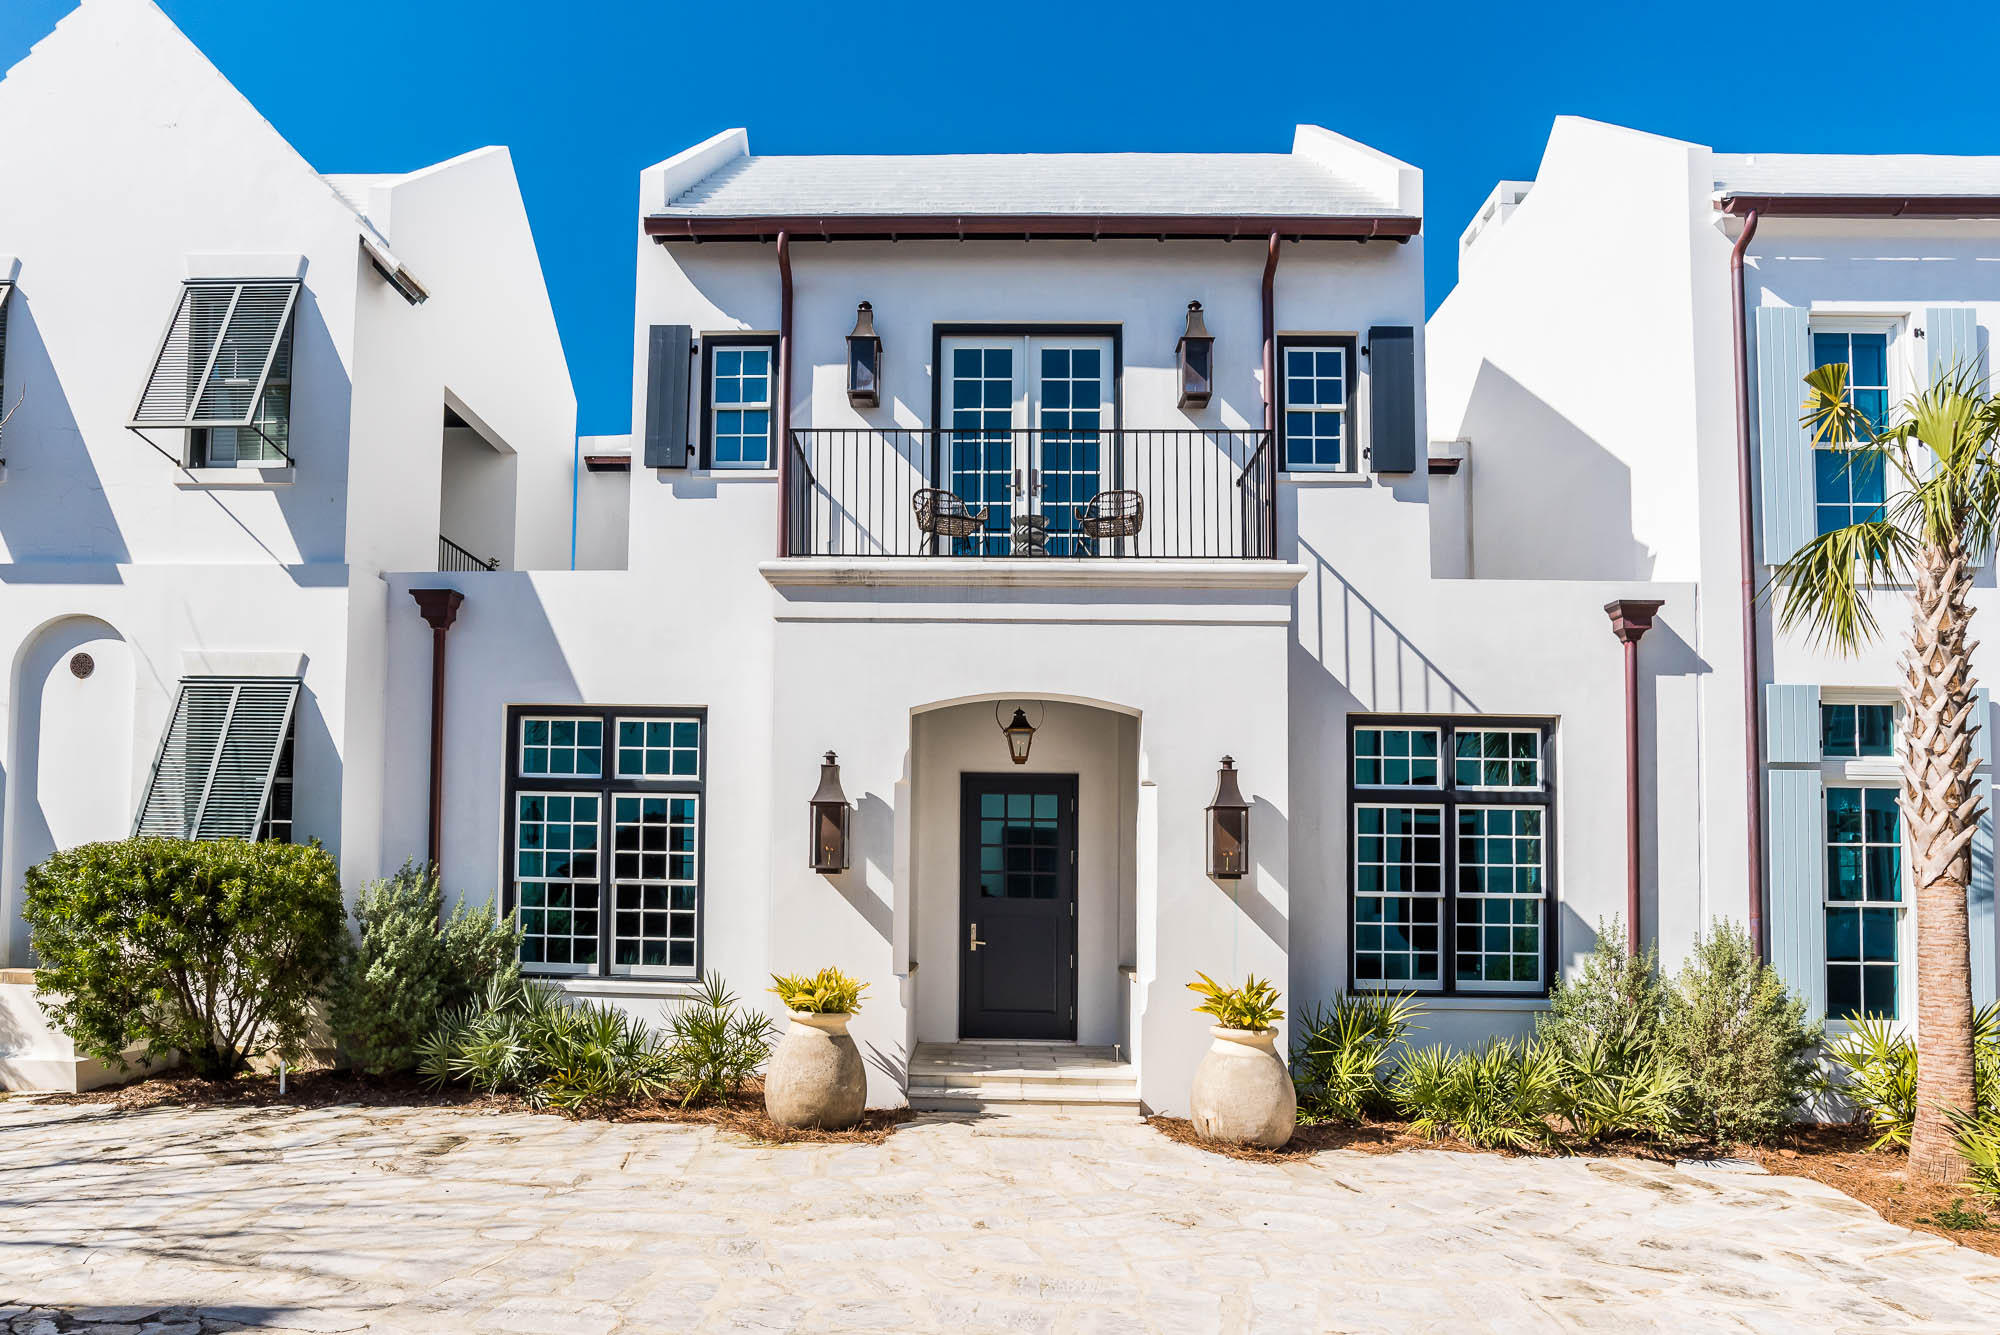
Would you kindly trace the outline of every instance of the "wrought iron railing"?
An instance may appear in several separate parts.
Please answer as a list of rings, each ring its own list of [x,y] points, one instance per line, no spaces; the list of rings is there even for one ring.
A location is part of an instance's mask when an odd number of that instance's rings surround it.
[[[782,526],[785,554],[794,556],[1265,559],[1275,555],[1268,433],[1261,430],[889,429],[816,428],[791,431]]]
[[[489,571],[498,569],[500,564],[497,558],[490,560],[483,559],[440,534],[439,542],[438,571],[443,572]]]

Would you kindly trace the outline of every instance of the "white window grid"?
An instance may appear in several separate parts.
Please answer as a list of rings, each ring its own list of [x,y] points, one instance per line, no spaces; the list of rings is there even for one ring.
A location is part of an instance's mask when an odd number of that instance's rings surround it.
[[[1543,785],[1541,758],[1542,732],[1538,729],[1490,728],[1454,729],[1452,762],[1454,787],[1461,790],[1539,791]],[[1468,753],[1467,742],[1474,748]]]
[[[615,722],[616,776],[620,779],[696,780],[700,778],[700,742],[701,720],[693,717],[621,718]]]
[[[1349,455],[1347,428],[1355,387],[1345,344],[1291,344],[1284,349],[1285,463],[1287,470],[1339,470],[1348,467]]]
[[[1356,989],[1433,990],[1442,985],[1443,950],[1444,858],[1443,808],[1439,806],[1365,803],[1355,806],[1355,984]]]
[[[771,467],[771,440],[773,353],[768,345],[718,345],[712,352],[711,407],[711,466],[720,469],[761,469]]]
[[[1355,785],[1367,787],[1434,789],[1442,786],[1443,760],[1440,753],[1441,730],[1435,727],[1370,727],[1355,729],[1352,759]]]
[[[580,973],[596,967],[599,935],[599,856],[601,833],[601,800],[595,793],[517,792],[516,797],[515,845],[513,852],[516,914],[522,933],[521,961],[539,972]]]
[[[603,772],[603,724],[601,719],[542,715],[521,718],[518,742],[519,775],[523,777],[588,779],[601,777]]]
[[[1457,890],[1455,896],[1455,982],[1460,991],[1519,990],[1522,984],[1542,985],[1544,960],[1543,913],[1546,896],[1546,846],[1544,813],[1539,806],[1462,806],[1457,807]]]
[[[693,793],[613,793],[612,798],[612,973],[631,975],[685,974],[695,967],[698,922],[700,797]]]

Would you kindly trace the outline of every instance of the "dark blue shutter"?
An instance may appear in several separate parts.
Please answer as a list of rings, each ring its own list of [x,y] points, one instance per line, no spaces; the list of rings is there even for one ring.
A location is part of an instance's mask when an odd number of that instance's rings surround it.
[[[691,384],[692,328],[685,325],[654,325],[649,331],[647,383],[643,454],[645,467],[678,468],[688,465],[690,388]]]
[[[1376,473],[1411,473],[1417,468],[1417,419],[1414,332],[1411,326],[1376,326],[1369,330],[1368,340],[1371,395],[1371,466]]]
[[[1825,1014],[1825,845],[1818,685],[1773,684],[1765,688],[1768,815],[1766,834],[1769,858],[1767,876],[1769,911],[1768,938],[1771,963],[1788,986],[1803,997],[1812,1016]]]
[[[1796,552],[1815,535],[1813,450],[1809,432],[1800,424],[1806,392],[1804,381],[1811,362],[1808,314],[1804,308],[1765,306],[1755,309],[1757,403],[1762,513],[1763,561],[1776,565]]]

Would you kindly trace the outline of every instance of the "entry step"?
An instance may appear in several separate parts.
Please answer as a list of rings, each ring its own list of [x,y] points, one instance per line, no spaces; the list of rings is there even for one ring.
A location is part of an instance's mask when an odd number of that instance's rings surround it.
[[[917,1110],[997,1113],[1042,1111],[1136,1117],[1141,1114],[1135,1071],[1115,1047],[1045,1042],[966,1041],[946,1044],[920,1044],[910,1064],[907,1094],[911,1106]]]

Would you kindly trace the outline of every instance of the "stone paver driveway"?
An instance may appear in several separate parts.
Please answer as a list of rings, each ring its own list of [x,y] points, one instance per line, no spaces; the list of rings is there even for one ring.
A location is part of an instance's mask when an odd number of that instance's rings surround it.
[[[215,1329],[560,1332],[762,1330],[1143,1332],[1512,1331],[2000,1331],[2000,1261],[1885,1224],[1863,1206],[1809,1181],[1609,1160],[1526,1161],[1435,1152],[1377,1156],[1335,1152],[1283,1167],[1238,1163],[1170,1143],[1143,1126],[1087,1119],[920,1120],[881,1146],[755,1148],[687,1127],[569,1123],[554,1117],[361,1108],[113,1112],[12,1100],[0,1104],[0,1309],[0,1330],[194,1331]]]

